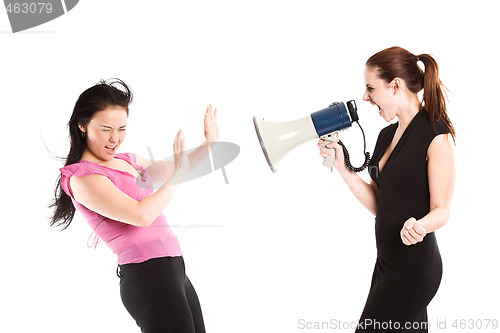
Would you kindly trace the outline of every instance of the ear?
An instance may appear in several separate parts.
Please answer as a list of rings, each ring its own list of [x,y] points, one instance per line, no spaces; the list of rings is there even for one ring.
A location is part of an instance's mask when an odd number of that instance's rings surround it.
[[[78,123],[78,126],[80,130],[84,133],[86,132],[86,125],[85,127],[82,123]]]
[[[393,95],[394,95],[398,92],[402,85],[400,84],[402,83],[400,78],[397,77],[393,79],[390,84],[390,88],[392,89]]]

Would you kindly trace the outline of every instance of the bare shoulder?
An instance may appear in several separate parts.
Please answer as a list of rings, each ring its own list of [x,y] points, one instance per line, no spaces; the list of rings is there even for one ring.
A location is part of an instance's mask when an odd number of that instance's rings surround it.
[[[109,190],[112,188],[116,188],[109,178],[103,175],[99,174],[91,174],[82,177],[76,176],[70,177],[69,182],[71,190],[76,200],[79,201],[79,197],[80,197],[86,192],[91,192],[95,194],[102,191]]]
[[[436,159],[449,158],[454,156],[455,145],[451,134],[440,134],[434,138],[429,146],[428,151],[428,159]]]

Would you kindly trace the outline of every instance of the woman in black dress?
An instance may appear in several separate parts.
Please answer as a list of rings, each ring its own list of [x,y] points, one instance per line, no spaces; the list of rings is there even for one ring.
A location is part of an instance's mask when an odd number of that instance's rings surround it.
[[[328,146],[335,149],[336,156],[334,165],[358,200],[375,216],[375,228],[377,255],[370,291],[356,332],[427,332],[428,324],[426,307],[437,292],[442,277],[442,263],[434,232],[448,222],[455,179],[454,145],[455,131],[447,114],[443,87],[438,75],[438,65],[428,53],[417,56],[400,47],[392,47],[374,55],[366,62],[365,75],[366,90],[363,99],[378,107],[380,115],[389,123],[397,116],[398,122],[388,126],[380,132],[369,168],[371,180],[368,184],[345,167],[342,147],[333,142]],[[323,158],[330,154],[328,150],[323,149],[321,140],[318,144]],[[417,93],[423,89],[423,104]],[[417,65],[421,61],[425,67],[425,72]]]

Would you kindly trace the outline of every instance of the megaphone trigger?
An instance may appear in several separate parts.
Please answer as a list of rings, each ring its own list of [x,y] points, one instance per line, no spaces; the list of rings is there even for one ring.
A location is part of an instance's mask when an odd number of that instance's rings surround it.
[[[338,131],[337,131],[323,136],[321,136],[322,141],[323,139],[323,148],[324,148],[332,152],[332,154],[328,157],[324,158],[323,165],[323,166],[327,167],[332,168],[335,160],[335,149],[326,146],[332,142],[339,142],[339,135]]]

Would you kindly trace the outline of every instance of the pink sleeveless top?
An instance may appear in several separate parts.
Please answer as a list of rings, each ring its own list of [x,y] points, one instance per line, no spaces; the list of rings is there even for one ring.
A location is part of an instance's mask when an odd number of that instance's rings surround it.
[[[139,263],[153,258],[169,256],[181,256],[182,252],[177,238],[170,228],[163,214],[159,215],[149,227],[138,227],[105,217],[77,202],[74,198],[69,185],[69,180],[71,176],[83,177],[92,174],[99,174],[108,177],[117,188],[135,200],[140,201],[153,193],[150,179],[145,169],[136,163],[136,155],[129,153],[116,154],[115,158],[122,159],[130,164],[141,173],[142,179],[136,177],[127,172],[121,171],[83,160],[77,163],[66,166],[60,169],[61,175],[61,183],[64,191],[71,197],[76,210],[82,214],[94,232],[118,257],[118,264]]]

